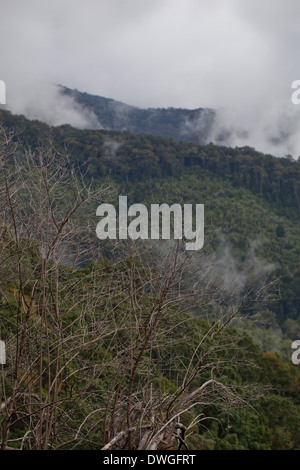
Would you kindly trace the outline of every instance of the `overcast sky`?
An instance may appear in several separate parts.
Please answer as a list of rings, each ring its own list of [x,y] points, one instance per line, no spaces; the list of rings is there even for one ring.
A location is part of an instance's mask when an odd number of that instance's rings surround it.
[[[1,46],[0,77],[7,84],[7,107],[13,111],[50,120],[54,124],[69,120],[81,126],[79,113],[66,103],[64,110],[56,102],[55,92],[49,91],[49,84],[58,83],[87,92],[112,98],[141,107],[181,107],[192,108],[203,107],[222,108],[223,118],[229,126],[246,126],[250,132],[250,141],[244,142],[237,135],[231,144],[251,144],[261,150],[276,153],[276,149],[264,142],[264,135],[290,132],[289,141],[276,154],[291,152],[300,156],[300,108],[291,103],[291,82],[300,78],[300,0],[50,0],[0,0],[0,42]]]

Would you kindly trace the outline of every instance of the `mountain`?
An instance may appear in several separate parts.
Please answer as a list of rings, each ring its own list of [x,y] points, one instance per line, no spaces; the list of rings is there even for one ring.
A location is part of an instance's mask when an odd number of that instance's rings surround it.
[[[185,109],[179,108],[153,108],[143,109],[100,96],[93,95],[68,88],[64,86],[59,86],[60,95],[68,97],[75,106],[76,113],[82,116],[86,120],[84,128],[100,129],[121,131],[126,130],[138,134],[154,135],[181,141],[190,142],[200,145],[211,143],[228,146],[237,147],[249,146],[263,152],[279,157],[292,155],[296,158],[299,154],[298,144],[299,138],[298,134],[300,125],[299,114],[293,109],[287,109],[283,106],[279,109],[270,111],[259,114],[249,106],[248,110],[238,106],[214,109],[208,108]],[[68,121],[59,121],[63,123]]]
[[[195,379],[191,393],[198,392],[214,377],[221,386],[221,396],[216,396],[215,383],[193,408],[189,405],[182,417],[182,424],[190,429],[187,441],[190,449],[300,449],[300,387],[299,369],[291,361],[291,343],[300,336],[299,280],[300,276],[300,161],[261,154],[249,147],[237,148],[203,145],[123,130],[80,130],[67,125],[54,127],[0,110],[0,118],[6,130],[2,151],[4,165],[8,156],[13,158],[1,177],[11,197],[1,197],[3,220],[13,226],[21,222],[28,229],[26,239],[23,231],[10,230],[2,223],[1,230],[2,330],[8,345],[8,370],[5,376],[5,387],[9,392],[16,376],[15,413],[21,420],[7,421],[10,429],[9,443],[17,448],[41,448],[41,444],[26,437],[32,429],[39,429],[53,448],[76,448],[96,449],[108,442],[107,428],[112,438],[128,431],[128,416],[140,420],[136,430],[148,429],[150,415],[159,429],[169,421],[169,410],[186,389],[179,384]],[[204,260],[213,266],[219,290],[200,295],[192,289],[191,294],[201,307],[198,318],[187,302],[187,294],[191,285],[186,277],[175,278],[175,284],[179,286],[179,298],[171,291],[164,303],[172,308],[161,310],[159,292],[165,295],[156,280],[167,283],[172,263],[153,264],[153,257],[126,257],[121,260],[102,243],[97,245],[94,227],[97,223],[95,207],[88,206],[79,214],[81,226],[66,224],[82,196],[76,174],[79,166],[91,188],[98,188],[108,181],[117,194],[127,194],[130,203],[203,203],[205,207],[205,231]],[[82,246],[89,227],[92,234],[92,263],[78,267],[58,262],[55,256],[44,256],[45,246],[56,247],[59,260],[63,247]],[[212,304],[222,311],[247,297],[239,321],[219,336],[219,323],[213,315]],[[277,287],[266,300],[263,295],[258,307],[253,307],[252,296],[268,280]],[[242,394],[256,384],[266,386],[251,407],[242,408],[248,398]],[[53,243],[31,235],[35,230],[61,237]],[[204,272],[194,285],[214,285]],[[14,351],[19,351],[22,361],[17,361],[19,373],[14,374]],[[11,131],[14,135],[11,152],[4,150]],[[69,156],[57,170],[56,160],[67,152]],[[235,389],[241,394],[233,409],[232,394]],[[223,295],[228,284],[234,296],[230,299]],[[253,316],[258,316],[259,324],[247,321]],[[162,313],[160,329],[155,319]],[[23,172],[15,163],[24,161]],[[148,331],[153,331],[156,335],[149,341]],[[52,419],[42,411],[49,407]],[[23,341],[18,343],[20,324]],[[10,221],[10,211],[19,216]],[[124,448],[126,441],[121,441],[118,448]]]
[[[84,109],[94,113],[103,129],[121,131],[125,130],[139,134],[149,134],[168,138],[172,138],[178,141],[188,141],[200,144],[206,143],[215,120],[216,114],[214,110],[206,108],[200,108],[192,110],[173,108],[153,108],[143,109],[101,96],[97,96],[60,86],[60,92],[64,95],[71,97]]]
[[[108,178],[117,188],[118,194],[127,194],[130,203],[140,202],[148,205],[154,203],[203,203],[205,207],[205,250],[216,257],[219,274],[233,286],[238,295],[268,279],[278,282],[278,291],[272,303],[261,313],[261,326],[257,327],[250,323],[247,328],[258,344],[267,351],[280,353],[288,360],[291,355],[291,342],[300,336],[300,307],[299,290],[300,268],[300,162],[287,158],[277,158],[257,152],[250,147],[236,148],[222,147],[211,144],[202,146],[144,134],[140,135],[124,131],[90,130],[79,130],[67,125],[52,128],[37,121],[29,121],[23,117],[1,112],[1,118],[5,125],[20,132],[19,138],[25,146],[35,149],[51,135],[56,149],[61,152],[68,151],[73,162],[85,166],[86,176],[98,185]]]

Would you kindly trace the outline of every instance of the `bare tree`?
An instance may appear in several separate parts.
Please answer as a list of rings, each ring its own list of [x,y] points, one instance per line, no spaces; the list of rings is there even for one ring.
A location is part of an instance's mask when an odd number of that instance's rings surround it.
[[[7,369],[2,369],[2,450],[7,447],[11,431],[18,423],[23,425],[27,433],[20,439],[22,447],[26,443],[30,448],[41,449],[51,448],[59,431],[58,425],[61,420],[62,434],[68,422],[74,419],[65,404],[70,403],[79,407],[89,398],[85,394],[94,377],[99,375],[102,366],[91,366],[84,359],[84,353],[95,344],[95,351],[101,340],[115,334],[108,319],[98,315],[99,304],[104,287],[97,284],[99,274],[91,269],[88,274],[77,277],[73,274],[90,256],[91,229],[88,225],[83,227],[76,214],[80,213],[81,207],[94,200],[99,201],[108,191],[103,187],[94,192],[74,171],[68,158],[54,152],[51,145],[46,149],[40,149],[37,153],[21,152],[2,128],[1,179],[1,215],[2,233],[0,274],[1,278],[2,312],[1,316],[2,336],[6,340],[9,359]],[[75,385],[80,380],[81,388]]]
[[[120,377],[114,388],[104,425],[104,449],[162,449],[186,446],[184,435],[187,431],[181,422],[181,417],[189,410],[201,407],[214,406],[229,413],[236,408],[249,405],[260,397],[263,388],[231,383],[226,380],[226,369],[230,363],[234,368],[255,366],[248,354],[236,342],[236,334],[230,334],[228,326],[249,304],[262,297],[269,285],[254,293],[249,292],[241,300],[231,297],[227,287],[216,276],[212,265],[203,257],[185,252],[178,242],[166,247],[165,251],[140,247],[135,242],[129,259],[127,245],[127,279],[129,284],[125,289],[130,295],[126,323],[132,326],[131,336],[127,340],[126,362],[120,364]],[[162,386],[158,387],[154,385],[158,370],[162,377],[173,377],[177,387],[172,393]],[[185,335],[194,325],[195,329],[194,343],[185,347],[184,341],[191,337]],[[201,331],[195,315],[205,319],[205,326]],[[200,422],[211,417],[202,416],[195,422]]]

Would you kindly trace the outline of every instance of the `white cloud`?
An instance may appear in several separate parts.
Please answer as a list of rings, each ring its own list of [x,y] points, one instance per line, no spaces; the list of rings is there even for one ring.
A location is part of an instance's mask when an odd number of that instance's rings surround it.
[[[56,97],[48,89],[49,83],[61,83],[80,90],[117,99],[141,107],[219,107],[225,109],[226,125],[230,127],[243,123],[250,132],[246,142],[234,133],[231,145],[251,145],[267,152],[300,154],[300,126],[295,126],[285,145],[272,145],[264,135],[281,133],[284,116],[288,116],[289,123],[299,123],[300,109],[290,103],[292,81],[300,78],[297,58],[300,35],[299,22],[300,4],[295,0],[251,0],[157,0],[51,0],[0,0],[1,20],[0,40],[1,44],[0,78],[7,83],[7,105],[12,111],[29,113],[60,123],[65,119],[76,125],[88,126],[91,116],[80,116],[70,103],[55,104]]]

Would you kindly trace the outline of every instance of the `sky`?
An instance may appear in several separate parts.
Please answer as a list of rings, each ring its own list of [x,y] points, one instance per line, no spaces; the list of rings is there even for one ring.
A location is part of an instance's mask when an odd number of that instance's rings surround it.
[[[300,106],[291,103],[292,82],[300,78],[299,46],[300,42],[300,0],[58,0],[0,0],[0,79],[5,81],[7,90],[7,109],[57,125],[67,122],[78,127],[93,126],[94,116],[81,110],[69,97],[62,100],[53,84],[60,84],[86,92],[111,98],[140,107],[179,107],[192,109],[200,107],[216,108],[219,112],[215,130],[210,137],[212,142],[221,128],[232,131],[227,145],[250,145],[261,151],[279,156],[289,154],[300,156]]]

